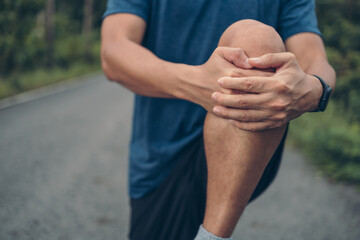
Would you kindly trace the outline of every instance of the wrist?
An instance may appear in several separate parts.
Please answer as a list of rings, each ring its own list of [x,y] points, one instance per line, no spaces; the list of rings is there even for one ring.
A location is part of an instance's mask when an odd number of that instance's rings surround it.
[[[179,64],[176,73],[176,77],[177,87],[175,92],[176,98],[182,99],[185,100],[199,104],[197,100],[198,98],[199,93],[198,88],[199,86],[198,79],[202,79],[201,75],[202,71],[200,70],[201,66],[196,66],[183,64]]]
[[[161,79],[163,90],[167,92],[172,98],[179,99],[188,100],[186,83],[191,75],[193,70],[192,71],[192,66],[184,64],[164,62],[165,64],[162,65],[160,69],[162,70]]]
[[[313,75],[309,74],[307,74],[307,78],[309,83],[310,83],[312,87],[311,89],[312,101],[310,102],[308,111],[310,112],[314,111],[318,108],[320,100],[322,96],[323,92],[323,87],[321,83],[318,78]]]
[[[318,79],[322,86],[323,90],[321,97],[319,101],[317,109],[313,110],[313,112],[324,112],[328,103],[329,99],[330,96],[333,90],[322,78],[316,75],[312,75]]]

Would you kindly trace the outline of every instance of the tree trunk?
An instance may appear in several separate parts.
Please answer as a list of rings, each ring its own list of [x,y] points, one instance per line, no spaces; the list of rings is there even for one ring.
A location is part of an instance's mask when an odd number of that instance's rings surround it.
[[[55,0],[46,0],[45,19],[45,27],[46,47],[47,45],[46,54],[46,58],[47,56],[46,63],[48,67],[49,67],[53,66],[54,62],[53,54],[54,50],[54,28],[55,28],[54,24],[55,4]]]
[[[354,4],[353,0],[348,0],[346,1],[347,5],[347,15],[350,20],[353,20],[354,12],[355,5]]]
[[[84,0],[84,11],[83,26],[82,31],[84,39],[84,56],[86,61],[90,62],[94,59],[92,59],[91,49],[92,43],[92,39],[91,32],[92,34],[93,5],[93,0]]]

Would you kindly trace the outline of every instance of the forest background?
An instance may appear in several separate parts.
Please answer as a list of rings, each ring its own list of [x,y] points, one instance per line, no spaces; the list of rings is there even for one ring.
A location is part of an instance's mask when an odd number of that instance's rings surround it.
[[[0,99],[55,82],[100,70],[100,33],[101,18],[106,6],[106,0],[83,0],[79,1],[67,0],[0,0]],[[298,146],[318,168],[320,172],[325,174],[330,178],[360,187],[360,2],[353,0],[316,0],[319,27],[322,31],[330,63],[336,68],[338,78],[336,90],[325,113],[308,113],[291,123],[290,139],[291,143]]]

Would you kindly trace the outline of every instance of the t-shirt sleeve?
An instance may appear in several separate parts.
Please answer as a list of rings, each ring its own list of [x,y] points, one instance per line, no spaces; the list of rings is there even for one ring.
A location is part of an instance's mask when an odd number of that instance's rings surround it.
[[[103,16],[103,19],[108,16],[112,14],[121,13],[129,13],[134,14],[142,18],[146,21],[148,20],[149,14],[149,4],[150,6],[149,0],[108,0],[107,3],[107,7],[105,12]]]
[[[315,10],[315,5],[314,0],[283,0],[283,2],[280,14],[278,29],[280,35],[284,41],[291,36],[296,34],[304,32],[311,32],[317,34],[321,36],[321,34],[318,28],[317,20]]]

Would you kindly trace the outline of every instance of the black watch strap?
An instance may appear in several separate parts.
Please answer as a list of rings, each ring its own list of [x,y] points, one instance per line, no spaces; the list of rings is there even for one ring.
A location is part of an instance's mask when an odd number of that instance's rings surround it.
[[[323,87],[323,92],[318,105],[317,109],[311,112],[321,112],[325,111],[327,105],[331,94],[332,93],[332,89],[323,79],[316,75],[312,75],[317,78],[318,78]]]

